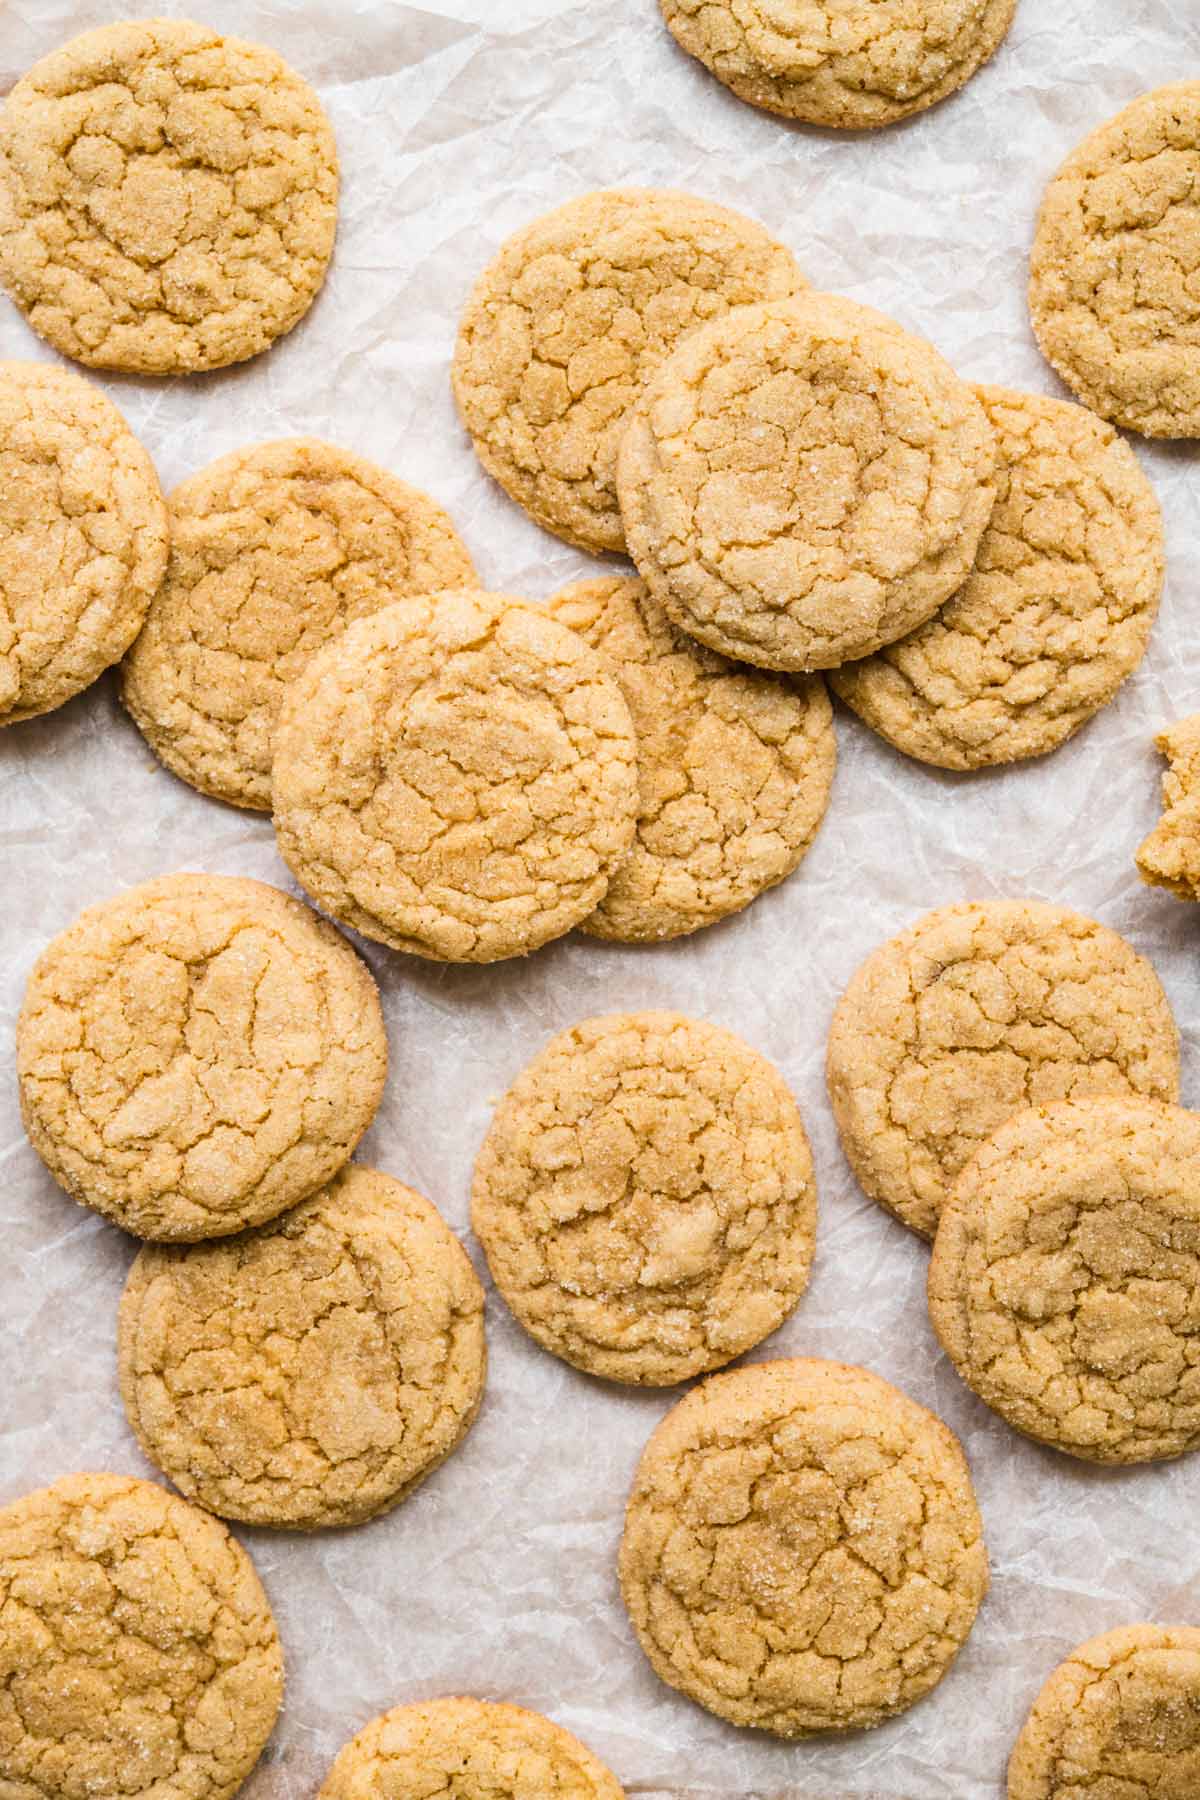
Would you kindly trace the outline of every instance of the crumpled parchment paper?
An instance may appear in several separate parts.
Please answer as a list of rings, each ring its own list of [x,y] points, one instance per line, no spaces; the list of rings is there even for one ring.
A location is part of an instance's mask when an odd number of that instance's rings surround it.
[[[673,1396],[600,1385],[544,1355],[490,1298],[491,1375],[482,1416],[462,1449],[396,1513],[363,1529],[312,1537],[243,1531],[276,1608],[289,1664],[286,1709],[250,1790],[253,1800],[308,1800],[344,1739],[394,1702],[454,1692],[509,1699],[547,1712],[580,1734],[642,1800],[695,1796],[774,1800],[991,1800],[1032,1695],[1057,1660],[1083,1637],[1129,1620],[1200,1620],[1197,1460],[1127,1472],[1095,1471],[1020,1439],[970,1397],[937,1349],[924,1307],[925,1247],[858,1192],[841,1158],[822,1085],[824,1039],[834,1001],[863,955],[926,908],[961,898],[1028,895],[1078,906],[1122,931],[1157,964],[1185,1035],[1184,1098],[1200,1104],[1200,912],[1140,886],[1130,857],[1158,814],[1154,729],[1200,704],[1200,451],[1137,445],[1165,506],[1171,573],[1150,655],[1112,707],[1049,760],[970,778],[910,764],[840,713],[840,764],[826,825],[800,872],[738,919],[672,946],[634,951],[572,937],[521,963],[447,969],[366,947],[384,993],[393,1064],[385,1102],[359,1155],[424,1190],[464,1234],[470,1169],[494,1100],[549,1035],[591,1012],[669,1006],[731,1026],[778,1063],[800,1097],[816,1154],[820,1195],[819,1265],[799,1311],[756,1355],[812,1354],[866,1363],[942,1414],[965,1441],[985,1518],[994,1586],[966,1649],[935,1695],[882,1730],[793,1746],[728,1727],[658,1683],[639,1653],[619,1600],[614,1566],[625,1492],[642,1444]],[[684,186],[755,215],[793,246],[812,281],[876,305],[931,337],[967,377],[1060,392],[1030,337],[1024,302],[1025,261],[1041,187],[1080,137],[1139,92],[1200,69],[1200,11],[1193,0],[1022,0],[1009,43],[963,93],[909,125],[855,137],[793,128],[742,105],[675,48],[649,0],[196,0],[205,22],[273,44],[321,91],[338,133],[344,180],[339,238],[329,283],[302,327],[256,362],[200,379],[103,382],[155,457],[165,488],[234,446],[306,431],[342,442],[428,489],[449,507],[490,585],[540,598],[590,565],[535,527],[486,480],[456,422],[447,378],[457,316],[473,278],[512,228],[580,191],[620,182]],[[268,820],[201,798],[155,764],[106,680],[59,712],[0,734],[0,1233],[0,1499],[82,1466],[150,1474],[125,1424],[114,1379],[114,1313],[134,1244],[64,1198],[24,1140],[12,1072],[13,1025],[33,957],[85,904],[179,866],[251,875],[289,887]],[[0,13],[0,88],[72,32],[122,16],[111,0],[10,0]],[[48,356],[10,305],[0,300],[0,355]]]

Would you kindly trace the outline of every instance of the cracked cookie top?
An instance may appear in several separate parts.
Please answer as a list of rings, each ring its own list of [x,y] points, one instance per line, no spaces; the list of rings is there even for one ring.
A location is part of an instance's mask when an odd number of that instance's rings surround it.
[[[301,883],[336,917],[393,948],[440,960],[483,963],[529,952],[578,924],[594,910],[633,840],[638,800],[635,739],[627,705],[601,657],[573,632],[543,611],[505,596],[459,590],[404,600],[350,626],[312,659],[287,691],[277,733],[274,768],[275,821],[281,852]]]
[[[1200,1116],[1152,1101],[1094,1098],[1023,1111],[1003,1125],[965,1167],[941,1216],[929,1273],[929,1309],[937,1334],[961,1376],[977,1395],[1016,1428],[1075,1456],[1102,1463],[1134,1463],[1172,1456],[1200,1446]]]
[[[663,15],[677,42],[743,100],[781,115],[828,127],[859,128],[883,126],[926,109],[961,87],[998,48],[1013,21],[1017,0],[783,0],[660,0]]]
[[[1034,330],[1044,355],[1085,405],[1124,427],[1152,437],[1178,438],[1200,436],[1200,258],[1195,229],[1195,194],[1200,182],[1200,80],[1171,85],[1142,96],[1090,135],[1067,159],[1044,194],[1032,252],[1029,300]]]
[[[671,190],[613,189],[582,195],[511,236],[475,287],[460,328],[452,375],[458,408],[484,467],[540,525],[584,549],[619,551],[626,545],[613,478],[620,434],[646,380],[684,335],[735,306],[793,293],[807,286],[790,253],[755,222],[703,199]]]
[[[17,1026],[17,1065],[23,1118],[34,1147],[66,1191],[138,1236],[164,1241],[222,1236],[265,1221],[306,1197],[344,1165],[376,1112],[386,1074],[387,1046],[378,992],[368,969],[335,930],[290,896],[256,881],[186,872],[151,881],[88,910],[44,950],[31,974]]]
[[[1017,1741],[1008,1769],[1008,1800],[1109,1800],[1190,1800],[1200,1789],[1200,1630],[1185,1626],[1138,1624],[1113,1630],[1081,1645],[1055,1670],[1042,1689]]]
[[[1154,830],[1141,844],[1135,857],[1140,874],[1148,885],[1163,887],[1185,900],[1200,900],[1200,712],[1175,722],[1157,735],[1154,742],[1169,764],[1162,778],[1163,816]]]
[[[0,727],[54,709],[83,689],[121,657],[138,632],[167,562],[167,513],[153,465],[116,408],[98,388],[73,373],[50,364],[0,362]]]
[[[483,1390],[485,1355],[482,1289],[460,1244],[430,1202],[385,1174],[351,1164],[324,1189],[269,1225],[231,1240],[182,1248],[144,1247],[132,1267],[121,1304],[118,1366],[125,1411],[144,1451],[189,1499],[224,1517],[259,1525],[306,1529],[357,1524],[399,1503],[457,1447],[475,1418]]]
[[[523,1326],[546,1349],[594,1375],[634,1384],[668,1385],[716,1368],[762,1340],[791,1312],[807,1285],[815,1247],[816,1195],[810,1150],[796,1101],[774,1067],[731,1032],[675,1014],[649,1012],[589,1019],[555,1038],[525,1070],[500,1103],[476,1163],[471,1217],[498,1289]]]
[[[321,1789],[317,1800],[451,1800],[623,1800],[623,1792],[615,1777],[579,1740],[544,1716],[507,1704],[456,1697],[397,1707],[371,1721],[338,1755]]]
[[[919,1700],[942,1678],[970,1631],[988,1582],[987,1558],[969,1471],[957,1439],[941,1421],[874,1373],[830,1361],[796,1360],[758,1364],[708,1379],[679,1402],[650,1438],[634,1479],[620,1555],[620,1585],[642,1647],[660,1678],[725,1719],[790,1737],[875,1725]]]
[[[630,553],[650,588],[676,623],[711,648],[744,661],[782,670],[822,669],[868,654],[923,623],[966,579],[994,502],[995,436],[977,397],[932,347],[873,310],[832,295],[809,294],[734,311],[686,339],[652,379],[621,443],[617,483]]]
[[[637,738],[640,805],[635,846],[616,872],[601,904],[581,928],[593,936],[627,942],[654,942],[691,932],[738,911],[793,870],[805,855],[825,812],[836,764],[836,744],[829,698],[819,677],[790,681],[733,664],[677,629],[642,581],[613,577],[577,583],[552,598],[549,610],[607,657],[630,707]]]
[[[413,592],[430,592],[474,581],[474,567],[447,514],[432,499],[364,459],[312,437],[265,443],[227,455],[174,489],[168,500],[171,541],[167,573],[124,668],[123,701],[155,752],[175,774],[204,792],[237,805],[269,811],[272,740],[284,689],[314,652],[347,623]]]
[[[997,500],[967,581],[924,626],[874,656],[831,672],[831,686],[864,721],[904,753],[940,767],[974,769],[1043,754],[1061,744],[1112,697],[1143,656],[1161,596],[1164,567],[1162,518],[1155,494],[1128,444],[1092,413],[1070,403],[995,387],[976,389],[998,439]]]
[[[1007,1118],[1027,1107],[1097,1094],[1140,1095],[1173,1103],[1179,1088],[1179,1036],[1165,995],[1151,965],[1114,931],[1070,910],[1030,901],[1012,900],[962,904],[935,910],[875,951],[857,971],[834,1013],[827,1055],[828,1089],[844,1152],[861,1187],[913,1229],[931,1238],[953,1182],[975,1151]]]
[[[283,1692],[282,1654],[270,1607],[249,1557],[219,1522],[154,1484],[110,1473],[69,1476],[0,1510],[0,1785],[9,1800],[229,1800],[253,1768],[275,1722]]]
[[[11,89],[0,115],[0,278],[35,330],[61,353],[93,367],[159,375],[212,369],[254,356],[292,328],[307,311],[323,281],[333,246],[337,201],[337,156],[331,126],[314,92],[272,51],[184,20],[156,18],[108,25],[83,33],[40,61]]]

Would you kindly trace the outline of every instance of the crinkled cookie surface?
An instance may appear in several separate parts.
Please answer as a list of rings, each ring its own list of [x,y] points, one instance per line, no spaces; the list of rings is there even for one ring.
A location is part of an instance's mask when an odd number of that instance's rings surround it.
[[[815,1246],[816,1194],[810,1150],[796,1101],[772,1065],[731,1032],[672,1013],[649,1012],[589,1019],[555,1038],[523,1072],[498,1107],[475,1167],[471,1216],[498,1288],[524,1327],[548,1350],[595,1375],[634,1384],[668,1385],[718,1367],[769,1335],[791,1311],[807,1285]]]
[[[659,1677],[723,1718],[790,1737],[874,1725],[915,1703],[942,1679],[970,1630],[988,1584],[987,1558],[969,1472],[956,1438],[941,1421],[875,1374],[836,1363],[798,1360],[757,1364],[704,1381],[678,1404],[653,1434],[641,1460],[627,1511],[620,1561],[622,1591],[643,1649]]]
[[[454,1697],[395,1708],[372,1721],[341,1751],[321,1789],[318,1800],[444,1800],[624,1800],[617,1779],[572,1734],[541,1715],[511,1705]]]
[[[202,791],[241,806],[270,810],[272,741],[283,693],[311,655],[344,625],[412,592],[429,592],[473,582],[474,567],[448,516],[432,499],[364,459],[315,438],[274,441],[234,452],[184,482],[169,495],[171,547],[167,573],[124,668],[123,700],[153,749],[173,772]]]
[[[0,117],[0,278],[35,330],[62,353],[91,366],[149,374],[175,374],[216,368],[255,355],[294,326],[310,306],[324,278],[335,236],[338,177],[333,131],[313,90],[272,51],[184,20],[159,18],[112,24],[81,34],[39,62],[12,88]]]
[[[1094,1098],[1023,1111],[1003,1125],[964,1169],[941,1217],[929,1273],[929,1310],[942,1345],[969,1386],[1014,1427],[1071,1454],[1102,1463],[1127,1464],[1174,1456],[1200,1445],[1200,1116],[1155,1102],[1129,1098]]]
[[[1032,254],[1029,296],[1034,332],[1047,359],[1084,403],[1121,426],[1157,438],[1200,436],[1200,242],[1196,227],[1197,196],[1200,191],[1200,82],[1191,80],[1146,93],[1090,135],[1066,160],[1043,197]]]
[[[0,362],[0,727],[54,709],[88,685],[122,656],[139,630],[167,562],[167,513],[153,465],[114,405],[98,388],[71,372],[50,364]]]
[[[143,1450],[191,1500],[228,1519],[300,1529],[357,1524],[399,1503],[458,1446],[478,1411],[485,1372],[483,1293],[464,1250],[429,1201],[382,1173],[351,1164],[332,1183],[269,1225],[231,1240],[182,1248],[144,1247],[132,1267],[121,1304],[118,1366],[125,1409]]]
[[[637,736],[640,803],[636,845],[616,872],[601,904],[582,927],[592,936],[630,942],[652,942],[688,933],[740,910],[792,871],[807,852],[825,812],[836,764],[836,744],[829,698],[819,677],[785,680],[731,663],[679,631],[642,581],[615,577],[577,583],[553,597],[549,610],[606,656],[628,702]]]
[[[1074,404],[995,387],[977,389],[1000,443],[996,503],[968,580],[927,624],[874,656],[832,672],[831,685],[865,722],[903,752],[936,766],[969,770],[1043,754],[1063,742],[1110,699],[1143,657],[1159,603],[1164,573],[1163,528],[1158,502],[1131,449],[1110,426]]]
[[[334,916],[394,948],[440,960],[487,962],[532,951],[591,914],[633,841],[638,803],[635,739],[627,705],[602,659],[575,633],[537,608],[503,596],[458,590],[402,601],[352,625],[311,659],[286,696],[277,734],[274,769],[275,821],[281,852],[299,880]]]
[[[1016,0],[781,0],[660,0],[663,15],[676,40],[743,100],[786,116],[829,127],[860,128],[886,125],[927,108],[961,87],[999,47],[1015,16]]]
[[[1008,1118],[1025,1107],[1096,1094],[1135,1094],[1173,1103],[1179,1091],[1179,1036],[1165,995],[1152,967],[1117,933],[1075,912],[1036,901],[973,902],[935,910],[875,951],[857,971],[835,1011],[826,1059],[829,1093],[844,1152],[863,1190],[921,1234],[931,1237],[953,1182],[974,1152]]]
[[[248,1556],[219,1522],[152,1483],[109,1474],[82,1474],[65,1478],[0,1510],[0,1789],[10,1800],[229,1800],[251,1771],[271,1731],[283,1697],[281,1647],[267,1599]]]
[[[1200,712],[1177,721],[1156,736],[1155,745],[1169,762],[1162,781],[1163,815],[1158,825],[1137,850],[1136,862],[1143,879],[1150,885],[1167,888],[1184,900],[1200,900]]]
[[[341,1168],[376,1112],[386,1075],[387,1047],[378,992],[367,968],[334,929],[288,895],[254,880],[178,873],[141,885],[90,909],[49,944],[32,971],[17,1027],[17,1066],[23,1116],[34,1147],[66,1191],[140,1237],[187,1241],[224,1235],[264,1221],[306,1197]]]
[[[452,377],[458,408],[485,468],[543,527],[585,549],[620,551],[626,543],[616,496],[614,471],[620,435],[648,377],[684,335],[733,307],[794,293],[807,285],[790,252],[754,221],[693,195],[668,190],[612,189],[581,196],[514,233],[476,285],[461,323]]]
[[[976,396],[929,345],[871,309],[822,293],[739,309],[687,338],[656,374],[622,441],[617,483],[629,548],[640,573],[674,622],[714,650],[764,667],[800,671],[831,667],[874,651],[924,622],[965,580],[995,500],[996,437]]]
[[[1018,1740],[1008,1768],[1008,1800],[1152,1800],[1191,1800],[1200,1790],[1200,1630],[1182,1625],[1139,1624],[1116,1629],[1081,1645],[1052,1674],[1039,1695]]]

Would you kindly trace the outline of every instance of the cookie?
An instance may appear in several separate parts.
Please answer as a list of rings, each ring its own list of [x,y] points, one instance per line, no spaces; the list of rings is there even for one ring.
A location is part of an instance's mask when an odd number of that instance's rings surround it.
[[[942,1679],[970,1630],[988,1585],[987,1559],[970,1474],[957,1439],[939,1419],[869,1371],[823,1360],[760,1363],[707,1380],[676,1405],[649,1440],[634,1481],[620,1554],[621,1589],[642,1647],[658,1676],[722,1718],[791,1738],[876,1725],[922,1698]]]
[[[0,375],[0,727],[52,710],[86,687],[123,654],[139,630],[168,558],[167,513],[153,465],[114,405],[91,382],[51,364],[1,362]]]
[[[1090,412],[1067,402],[995,387],[976,389],[998,438],[997,501],[968,580],[923,627],[871,657],[831,673],[833,689],[864,721],[902,752],[935,766],[964,770],[1012,762],[1054,750],[1106,703],[1143,657],[1162,591],[1164,564],[1162,518],[1154,492],[1127,443]]]
[[[302,884],[331,914],[390,947],[437,960],[484,963],[529,952],[581,922],[594,910],[633,841],[638,801],[635,738],[626,703],[602,660],[580,637],[542,611],[510,598],[471,589],[400,601],[350,626],[312,659],[286,693],[276,738],[273,780],[276,830],[282,855]]]
[[[1012,1426],[1069,1454],[1095,1462],[1124,1465],[1175,1456],[1200,1446],[1200,1114],[1134,1098],[1091,1098],[1022,1111],[999,1128],[963,1170],[941,1216],[929,1273],[929,1310],[938,1337],[964,1381]]]
[[[234,452],[184,482],[169,497],[171,552],[166,577],[125,665],[122,698],[152,748],[172,772],[201,791],[243,807],[270,811],[272,739],[283,693],[312,653],[346,624],[413,592],[429,592],[474,582],[474,567],[447,514],[426,495],[365,460],[315,438],[274,441]]]
[[[341,1751],[320,1790],[318,1800],[443,1800],[578,1800],[623,1800],[623,1792],[614,1775],[567,1731],[541,1715],[511,1705],[455,1697],[396,1707],[373,1720]]]
[[[1154,743],[1169,763],[1162,780],[1163,816],[1154,831],[1142,842],[1135,859],[1141,876],[1148,885],[1163,887],[1185,900],[1200,900],[1200,712],[1181,719],[1158,734]]]
[[[158,376],[219,368],[254,356],[294,326],[308,310],[324,279],[334,241],[338,183],[336,150],[330,124],[313,90],[271,50],[184,20],[153,18],[106,25],[79,35],[37,63],[8,94],[0,121],[0,279],[33,328],[60,353],[93,367]]]
[[[962,87],[1000,46],[1015,16],[1016,0],[871,0],[866,4],[847,4],[841,0],[697,0],[660,0],[663,16],[676,41],[744,101],[786,117],[828,127],[853,129],[884,126],[926,109]]]
[[[544,528],[588,551],[621,551],[625,542],[613,478],[617,449],[626,418],[647,379],[685,334],[736,306],[795,293],[807,285],[790,253],[754,221],[688,193],[638,188],[605,190],[578,197],[513,234],[480,279],[463,316],[452,370],[457,407],[486,471]]]
[[[844,1152],[862,1189],[914,1230],[931,1238],[953,1183],[974,1152],[1005,1120],[1026,1107],[1096,1095],[1138,1095],[1173,1103],[1179,1096],[1179,1042],[1170,1007],[1152,967],[1112,930],[1067,909],[1028,900],[959,904],[932,911],[870,955],[854,976],[835,1011],[826,1058],[829,1093]]]
[[[379,1105],[386,1071],[387,1047],[378,992],[369,971],[335,930],[294,899],[257,881],[180,872],[136,887],[86,911],[50,943],[33,968],[17,1025],[17,1070],[25,1129],[52,1175],[72,1196],[143,1239],[184,1241],[223,1236],[271,1219],[327,1182],[348,1159]]]
[[[618,488],[629,550],[643,578],[675,623],[719,653],[773,669],[807,671],[865,656],[924,622],[966,579],[994,502],[995,436],[975,395],[930,346],[872,310],[835,296],[811,294],[734,311],[687,337],[651,381],[620,445]]]
[[[546,1349],[593,1375],[638,1385],[668,1385],[714,1369],[761,1341],[789,1315],[807,1286],[814,1252],[817,1196],[809,1147],[797,1104],[776,1069],[734,1034],[676,1013],[647,1012],[590,1019],[557,1036],[523,1072],[498,1107],[475,1167],[471,1218],[498,1289],[525,1329]]]
[[[826,810],[836,762],[836,744],[829,698],[819,677],[788,681],[732,664],[679,631],[641,581],[614,577],[576,583],[552,598],[548,610],[605,655],[628,702],[637,737],[640,806],[635,846],[617,870],[600,905],[581,928],[591,936],[625,942],[655,942],[692,932],[740,910],[795,869],[810,846]]]
[[[282,1653],[270,1606],[249,1558],[221,1523],[150,1482],[106,1473],[71,1475],[0,1510],[0,1789],[8,1800],[84,1800],[229,1800],[253,1768],[279,1714],[283,1688]]]
[[[1139,1624],[1112,1630],[1081,1645],[1052,1674],[1041,1691],[1019,1737],[1008,1767],[1008,1800],[1078,1800],[1086,1794],[1100,1800],[1145,1796],[1147,1800],[1188,1800],[1200,1790],[1200,1630],[1191,1627]]]
[[[479,1410],[486,1361],[482,1290],[462,1246],[430,1203],[387,1175],[352,1164],[310,1199],[266,1226],[226,1241],[180,1248],[146,1246],[133,1264],[121,1302],[118,1367],[126,1414],[144,1452],[188,1498],[221,1516],[258,1525],[305,1529],[358,1524],[398,1504],[459,1445]]]
[[[1031,260],[1029,301],[1034,331],[1043,354],[1080,400],[1107,419],[1150,437],[1179,438],[1200,436],[1200,297],[1195,280],[1193,193],[1200,180],[1200,81],[1188,81],[1146,93],[1090,135],[1065,161],[1047,189],[1038,219]]]

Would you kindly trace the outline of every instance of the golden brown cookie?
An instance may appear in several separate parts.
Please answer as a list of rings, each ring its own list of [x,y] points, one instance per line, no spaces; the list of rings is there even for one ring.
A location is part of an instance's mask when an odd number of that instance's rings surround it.
[[[263,1228],[219,1243],[142,1249],[131,1270],[121,1302],[118,1367],[126,1414],[144,1452],[188,1498],[225,1518],[303,1530],[357,1524],[397,1505],[459,1445],[477,1415],[486,1365],[482,1289],[458,1240],[428,1200],[383,1173],[351,1164],[308,1200]]]
[[[601,657],[570,629],[523,602],[474,590],[456,590],[400,602],[353,624],[310,660],[285,697],[276,738],[274,773],[275,822],[281,853],[303,885],[331,914],[390,947],[439,960],[483,963],[530,952],[591,914],[633,841],[638,803],[635,738],[626,703]]]
[[[541,1715],[510,1705],[455,1697],[396,1707],[374,1719],[341,1751],[320,1790],[318,1800],[444,1800],[623,1800],[623,1791],[614,1776],[569,1732]]]
[[[1158,826],[1141,844],[1135,857],[1140,874],[1148,885],[1163,887],[1185,900],[1200,900],[1200,712],[1177,721],[1158,734],[1154,743],[1169,763],[1162,780],[1163,814]]]
[[[1144,94],[1093,133],[1068,157],[1046,190],[1032,251],[1029,299],[1034,331],[1044,355],[1077,396],[1102,416],[1151,437],[1178,438],[1200,436],[1200,288],[1197,284],[1193,193],[1200,180],[1200,81],[1187,81]]]
[[[338,185],[336,149],[329,122],[314,92],[274,51],[181,19],[152,18],[111,24],[83,33],[37,63],[8,94],[0,121],[0,279],[36,331],[63,354],[94,367],[160,375],[212,369],[254,356],[292,328],[307,311],[322,283],[333,247]]]
[[[98,388],[73,373],[51,364],[0,362],[0,727],[54,709],[76,694],[122,656],[139,629],[167,562],[167,511],[153,465],[116,408]]]
[[[817,676],[792,682],[735,665],[678,631],[642,581],[613,577],[576,583],[552,598],[548,610],[606,656],[628,702],[637,737],[640,808],[635,846],[616,872],[603,901],[581,928],[592,936],[626,942],[654,942],[692,932],[740,910],[795,869],[812,843],[828,802],[836,761],[836,744],[827,692]]]
[[[678,625],[719,653],[783,671],[826,668],[870,653],[923,623],[966,579],[994,502],[995,436],[976,397],[929,344],[870,309],[832,295],[810,294],[735,311],[689,336],[656,373],[621,442],[617,487],[630,553],[651,590]]]
[[[1200,1791],[1200,1630],[1191,1627],[1140,1624],[1114,1629],[1081,1645],[1051,1675],[1041,1691],[1017,1741],[1008,1769],[1008,1800],[1138,1800],[1193,1800]]]
[[[303,438],[260,444],[225,456],[175,489],[169,497],[171,548],[167,574],[125,665],[122,698],[152,748],[173,772],[202,791],[241,806],[269,811],[272,738],[284,690],[312,653],[346,624],[409,594],[469,584],[475,577],[473,565],[447,514],[428,496],[358,456],[315,438]]]
[[[253,1768],[276,1720],[283,1692],[282,1654],[270,1606],[249,1558],[221,1523],[154,1484],[110,1473],[71,1475],[0,1510],[0,1793],[15,1800],[229,1800]]]
[[[1100,1463],[1129,1464],[1176,1456],[1200,1445],[1200,1115],[1160,1103],[1134,1098],[1091,1098],[1023,1111],[1001,1126],[964,1168],[941,1215],[929,1272],[929,1310],[939,1338],[964,1381],[1012,1426],[1072,1455]]]
[[[1179,1036],[1165,995],[1151,965],[1115,932],[1071,910],[1032,901],[1012,900],[961,904],[934,910],[875,951],[857,971],[835,1011],[828,1044],[827,1074],[830,1097],[844,1152],[862,1189],[914,1230],[931,1238],[954,1181],[973,1153],[1010,1116],[1028,1106],[1098,1094],[1140,1095],[1173,1103],[1179,1091]]]
[[[32,1143],[55,1178],[72,1196],[142,1238],[184,1241],[223,1236],[263,1222],[305,1198],[342,1168],[375,1114],[386,1074],[387,1046],[378,992],[368,969],[335,930],[290,896],[254,880],[180,872],[131,889],[87,910],[51,942],[33,968],[17,1025],[16,1044],[22,1114]]]
[[[1089,411],[1066,402],[996,387],[976,389],[998,439],[997,501],[968,580],[924,626],[874,656],[832,672],[831,685],[862,719],[900,750],[924,762],[951,769],[974,769],[1043,754],[1061,744],[1112,697],[1143,656],[1161,596],[1164,566],[1162,518],[1155,494],[1127,443]]]
[[[594,1375],[635,1385],[668,1385],[719,1367],[762,1340],[789,1315],[807,1286],[814,1252],[817,1196],[809,1147],[797,1103],[775,1068],[734,1034],[677,1013],[647,1012],[589,1019],[555,1038],[525,1069],[498,1107],[474,1169],[472,1220],[498,1289],[523,1326],[546,1349]]]
[[[757,1364],[711,1378],[680,1401],[651,1436],[635,1476],[620,1554],[621,1589],[642,1647],[659,1677],[724,1719],[791,1737],[876,1725],[922,1698],[942,1679],[970,1630],[988,1583],[987,1559],[970,1474],[957,1439],[940,1420],[870,1371],[826,1361],[794,1360]]]
[[[784,116],[828,127],[859,128],[883,126],[922,111],[960,88],[999,47],[1015,16],[1016,0],[703,0],[660,0],[663,15],[676,41],[744,101]]]
[[[794,293],[807,286],[790,253],[753,220],[685,192],[634,188],[605,190],[578,197],[513,234],[477,283],[460,326],[452,376],[458,409],[484,467],[543,527],[585,549],[620,551],[625,543],[613,476],[620,434],[646,380],[684,335],[735,306]]]

